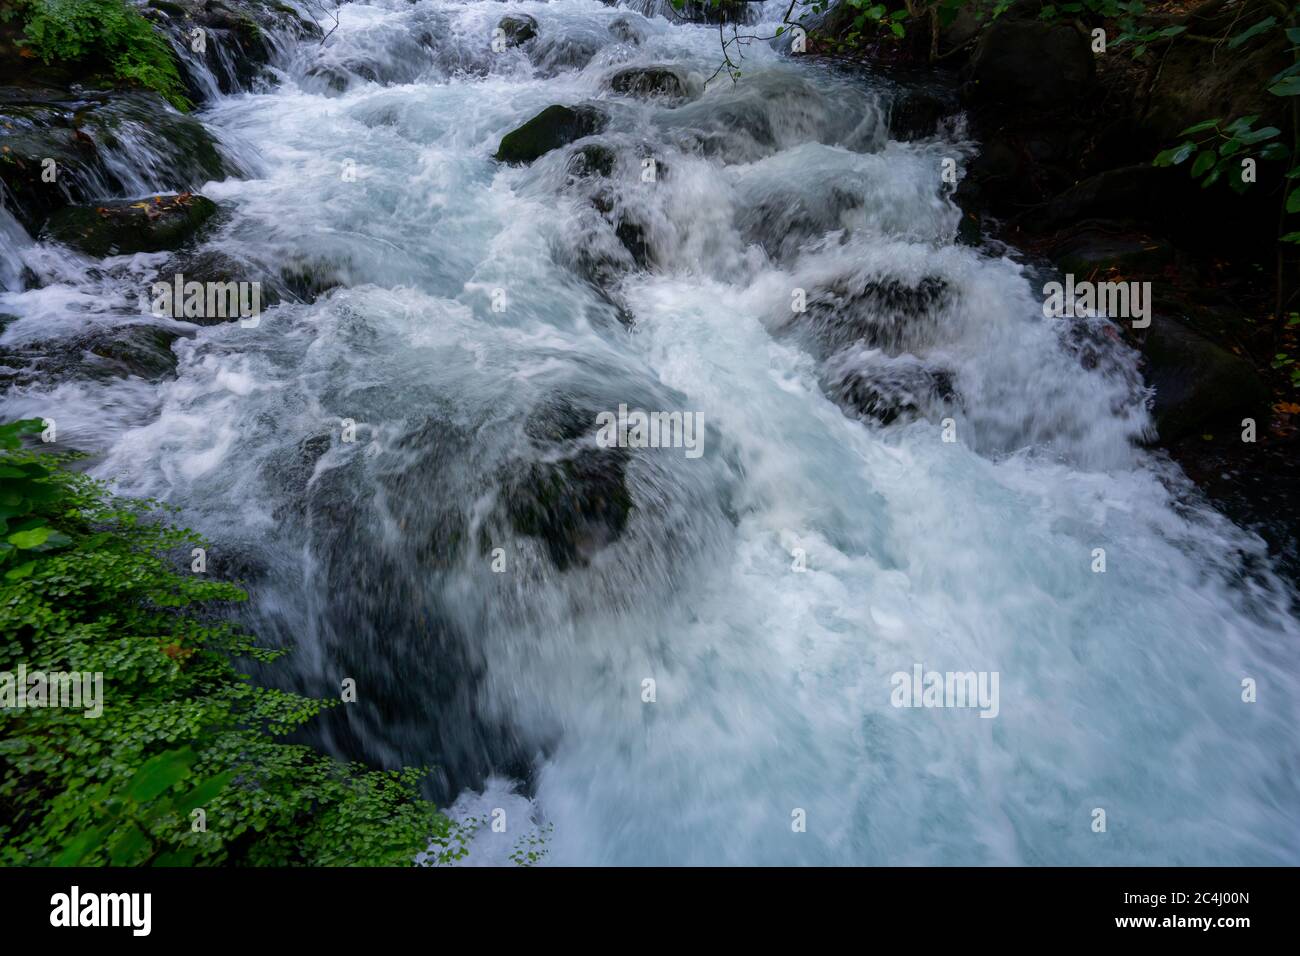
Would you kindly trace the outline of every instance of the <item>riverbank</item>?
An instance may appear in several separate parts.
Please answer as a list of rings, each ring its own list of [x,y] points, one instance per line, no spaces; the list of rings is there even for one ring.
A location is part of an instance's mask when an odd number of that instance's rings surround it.
[[[1228,188],[1241,160],[1256,149],[1224,150],[1234,169],[1210,189],[1188,173],[1190,161],[1169,168],[1152,164],[1159,153],[1185,139],[1181,131],[1213,118],[1254,117],[1253,128],[1281,131],[1271,141],[1291,145],[1297,135],[1291,99],[1269,94],[1272,78],[1295,61],[1281,24],[1238,41],[1250,26],[1279,17],[1272,1],[1150,4],[1140,25],[1149,31],[1174,30],[1173,36],[1117,43],[1124,32],[1121,22],[1086,10],[1068,17],[1038,0],[1020,0],[995,19],[977,20],[966,4],[954,21],[943,25],[935,11],[906,21],[906,40],[882,39],[867,29],[851,43],[853,9],[844,3],[809,24],[813,54],[874,71],[882,60],[904,83],[921,81],[920,91],[893,121],[909,135],[925,135],[960,113],[981,149],[956,190],[970,233],[1005,243],[1028,262],[1048,263],[1080,281],[1149,283],[1155,312],[1149,329],[1119,322],[1125,341],[1142,354],[1142,377],[1152,390],[1153,446],[1166,450],[1231,519],[1260,533],[1293,582],[1300,581],[1300,526],[1295,489],[1300,485],[1300,382],[1294,359],[1300,354],[1300,247],[1277,240],[1296,226],[1283,211],[1293,158],[1259,159],[1249,189]]]

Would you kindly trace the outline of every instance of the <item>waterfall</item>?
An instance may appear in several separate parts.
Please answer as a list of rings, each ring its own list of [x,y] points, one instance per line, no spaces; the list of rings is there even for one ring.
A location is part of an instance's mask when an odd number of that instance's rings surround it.
[[[73,362],[6,388],[4,415],[50,417],[118,492],[164,498],[211,541],[210,570],[248,583],[244,622],[267,642],[293,647],[264,677],[321,697],[353,678],[359,698],[325,717],[316,742],[349,759],[436,766],[430,791],[463,820],[483,820],[469,862],[502,863],[534,836],[556,864],[1291,864],[1300,863],[1297,622],[1261,541],[1219,516],[1168,459],[1140,444],[1151,428],[1136,359],[1098,319],[1043,318],[1043,269],[1011,248],[965,240],[943,164],[976,154],[959,118],[905,142],[889,131],[898,85],[748,44],[739,82],[719,75],[718,28],[587,0],[375,0],[345,5],[329,39],[278,40],[267,80],[237,88],[210,73],[199,118],[217,136],[230,173],[196,185],[223,213],[194,249],[91,260],[27,236],[5,216],[0,278],[4,360],[141,317],[138,299],[153,281],[219,261],[229,275],[282,290],[257,324],[177,325],[175,377],[88,375]],[[894,674],[928,671],[999,675],[996,718],[967,707],[896,707]],[[554,104],[595,109],[599,128],[522,166],[493,160],[503,136]],[[620,408],[699,416],[701,451],[598,442],[597,416]],[[126,135],[118,139],[116,196],[170,188],[165,162]],[[536,20],[536,38],[494,51],[493,31],[507,14]],[[786,5],[754,3],[752,33],[770,37]],[[651,67],[652,94],[618,92],[614,75]]]

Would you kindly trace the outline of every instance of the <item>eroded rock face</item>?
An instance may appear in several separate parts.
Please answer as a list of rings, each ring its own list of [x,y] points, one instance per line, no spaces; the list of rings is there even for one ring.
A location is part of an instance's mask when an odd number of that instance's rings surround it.
[[[499,161],[514,164],[528,164],[550,151],[597,132],[605,127],[606,116],[595,107],[584,105],[573,107],[553,104],[504,137],[494,158]]]
[[[43,237],[64,243],[95,257],[175,250],[193,238],[218,210],[216,204],[202,196],[182,194],[177,196],[155,196],[133,201],[114,201],[92,206],[71,206],[54,213],[48,220],[42,233]]]

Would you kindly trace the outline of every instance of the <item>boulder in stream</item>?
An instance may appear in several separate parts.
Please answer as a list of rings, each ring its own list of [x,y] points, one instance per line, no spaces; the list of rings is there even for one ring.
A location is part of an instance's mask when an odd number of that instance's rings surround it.
[[[678,70],[668,66],[637,66],[620,69],[611,76],[608,82],[609,88],[616,93],[643,98],[662,97],[681,99],[687,95],[686,85]]]
[[[42,233],[43,237],[64,243],[95,257],[175,250],[192,238],[217,212],[217,205],[205,197],[184,193],[176,196],[154,196],[136,200],[115,201],[91,206],[71,206],[56,213],[49,218]]]
[[[525,14],[514,14],[502,17],[496,28],[501,31],[507,47],[519,46],[538,36],[538,22],[532,17]]]
[[[606,124],[606,116],[595,107],[584,105],[573,107],[554,104],[504,136],[494,159],[511,164],[528,164],[552,150],[600,131]]]

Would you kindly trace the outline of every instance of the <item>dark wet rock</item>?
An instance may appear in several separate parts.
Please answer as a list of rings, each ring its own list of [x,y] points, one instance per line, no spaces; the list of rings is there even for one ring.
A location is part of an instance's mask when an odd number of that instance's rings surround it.
[[[525,14],[516,14],[503,17],[498,23],[497,27],[503,34],[507,47],[519,46],[538,36],[538,22],[532,17]]]
[[[1083,225],[1067,232],[1049,247],[1051,257],[1063,272],[1074,274],[1078,279],[1107,275],[1113,272],[1124,276],[1157,274],[1174,263],[1175,250],[1172,244],[1165,240],[1118,230],[1099,223]]]
[[[1024,219],[1037,230],[1052,229],[1074,224],[1085,219],[1112,219],[1156,223],[1165,222],[1178,196],[1181,183],[1174,181],[1174,171],[1153,166],[1147,163],[1108,170],[1078,182],[1041,206],[1024,215]]]
[[[59,211],[48,219],[42,233],[43,238],[64,243],[95,257],[174,250],[193,238],[218,210],[216,204],[202,196],[182,194],[178,196],[155,196],[137,200],[107,202],[96,206],[72,206]]]
[[[630,255],[635,266],[642,269],[650,269],[654,263],[654,253],[648,238],[648,229],[636,216],[615,199],[614,195],[608,191],[600,191],[593,198],[593,205],[613,228],[615,236]]]
[[[178,275],[182,290],[190,282],[199,282],[205,287],[205,305],[202,316],[185,315],[183,310],[177,311],[174,297],[171,318],[199,325],[213,325],[236,321],[258,314],[286,299],[298,299],[279,275],[269,273],[257,264],[218,250],[201,248],[184,250],[166,263],[154,281],[175,287]],[[206,303],[208,291],[218,298],[214,302],[215,308],[210,311]]]
[[[1141,109],[1141,124],[1159,149],[1174,143],[1184,128],[1205,118],[1218,117],[1228,120],[1243,116],[1261,117],[1254,127],[1277,126],[1285,131],[1289,124],[1285,99],[1268,93],[1273,75],[1294,61],[1284,29],[1269,29],[1236,48],[1226,57],[1206,53],[1215,49],[1198,42],[1175,42],[1160,50],[1159,65],[1136,100]],[[1279,6],[1266,0],[1240,0],[1220,5],[1206,16],[1188,21],[1188,32],[1207,37],[1236,36],[1246,27],[1278,14]]]
[[[1087,92],[1094,79],[1093,56],[1087,38],[1069,24],[1003,17],[994,21],[981,35],[971,58],[969,80],[965,93],[971,101],[1041,108],[1059,107],[1071,103]]]
[[[668,15],[670,20],[674,18],[696,23],[719,24],[748,24],[756,22],[761,12],[759,0],[691,0],[687,0],[680,9],[675,9]],[[653,2],[643,2],[642,6],[647,15],[652,12]]]
[[[309,484],[319,461],[331,448],[333,439],[329,432],[321,432],[304,438],[291,448],[280,449],[263,467],[266,480],[282,492],[273,511],[273,517],[277,520],[283,520],[293,514],[300,518],[306,515]]]
[[[97,364],[99,372],[123,377],[136,376],[151,382],[174,376],[178,360],[172,349],[173,342],[181,337],[181,333],[151,325],[137,324],[119,327],[111,331],[91,337],[85,344],[86,351],[100,360]]]
[[[957,400],[951,371],[932,367],[908,355],[885,363],[873,361],[859,349],[849,349],[827,362],[821,376],[823,390],[838,404],[855,416],[882,426],[916,418]]]
[[[1267,419],[1270,394],[1250,362],[1229,352],[1174,320],[1156,315],[1142,345],[1145,381],[1154,391],[1152,410],[1159,439],[1163,443],[1173,442],[1210,425],[1224,423],[1240,431],[1242,417],[1254,417],[1261,426]]]
[[[342,263],[316,260],[295,259],[285,263],[280,270],[280,280],[292,297],[304,302],[313,302],[320,296],[333,289],[349,284],[349,278],[346,267]]]
[[[616,155],[612,149],[600,143],[590,143],[574,148],[566,166],[567,173],[577,178],[597,177],[608,178],[612,173],[616,164]]]
[[[640,45],[648,34],[644,19],[635,20],[629,16],[623,16],[611,21],[608,30],[618,41],[635,45]]]
[[[608,82],[609,87],[613,92],[625,95],[648,98],[655,97],[681,98],[686,95],[686,86],[679,72],[671,67],[661,66],[631,67],[620,69],[611,76]]]
[[[56,90],[0,87],[0,178],[10,198],[13,213],[34,234],[49,214],[69,204],[82,204],[141,188],[140,181],[147,181],[160,190],[189,191],[226,176],[229,168],[211,135],[199,121],[174,111],[158,94],[139,92],[74,96]],[[46,158],[55,160],[54,182],[45,182]],[[135,169],[140,180],[123,181],[124,169]]]
[[[122,325],[99,328],[65,339],[31,342],[0,349],[0,382],[19,385],[39,382],[45,386],[65,380],[137,377],[153,382],[174,376],[178,361],[171,344],[186,333],[152,324],[128,323]]]
[[[947,283],[939,277],[925,277],[913,285],[899,279],[848,276],[825,288],[809,291],[805,313],[795,314],[790,329],[803,338],[816,355],[825,357],[857,343],[897,354],[926,339],[928,329],[951,300],[952,293]]]
[[[920,88],[907,88],[898,92],[891,101],[889,112],[889,131],[894,140],[911,141],[928,138],[939,132],[942,122],[959,111],[959,104],[955,93],[925,90]]]
[[[594,107],[552,105],[504,137],[494,158],[500,161],[513,164],[527,164],[552,150],[600,131],[606,123],[606,116]]]
[[[541,460],[530,462],[503,481],[503,493],[510,525],[518,534],[541,539],[551,560],[559,570],[586,565],[596,552],[621,537],[633,506],[625,475],[630,454],[626,449],[595,447],[596,414],[563,399],[541,405],[524,427],[526,433],[543,454]]]

